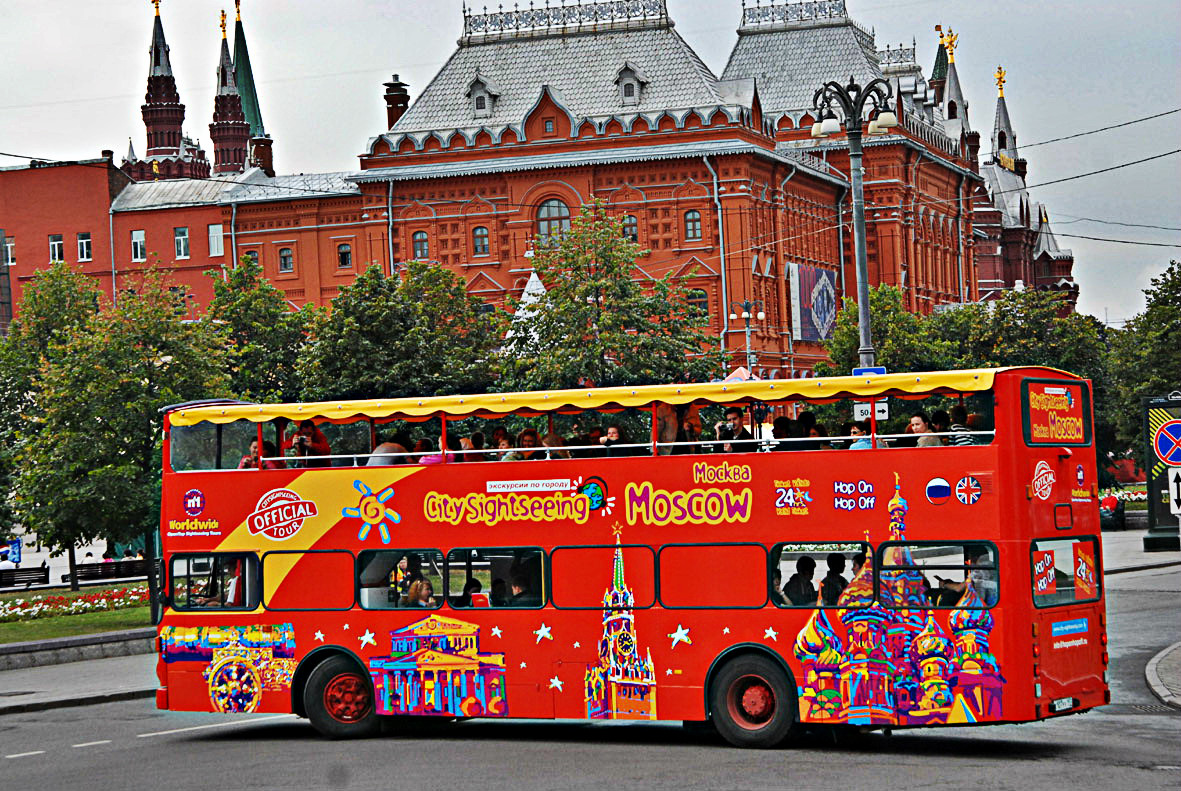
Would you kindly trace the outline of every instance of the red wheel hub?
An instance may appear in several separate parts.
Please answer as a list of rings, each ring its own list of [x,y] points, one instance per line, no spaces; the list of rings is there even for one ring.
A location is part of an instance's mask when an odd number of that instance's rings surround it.
[[[763,727],[774,717],[777,707],[777,701],[775,693],[768,681],[760,676],[748,675],[735,680],[731,685],[727,699],[729,713],[733,722],[744,729],[755,730]]]
[[[324,709],[334,719],[343,723],[351,723],[359,721],[368,715],[372,704],[370,691],[364,680],[355,674],[347,673],[338,675],[329,681],[324,690]]]

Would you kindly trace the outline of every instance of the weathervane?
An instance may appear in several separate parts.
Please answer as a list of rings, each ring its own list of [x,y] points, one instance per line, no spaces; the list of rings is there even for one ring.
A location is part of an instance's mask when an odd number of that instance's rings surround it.
[[[949,63],[955,63],[955,50],[958,44],[958,35],[954,34],[952,29],[949,27],[945,38],[944,43],[948,56]]]

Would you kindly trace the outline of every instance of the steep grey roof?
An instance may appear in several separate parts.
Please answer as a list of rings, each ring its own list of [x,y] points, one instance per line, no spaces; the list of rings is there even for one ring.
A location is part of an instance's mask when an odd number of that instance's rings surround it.
[[[147,210],[217,204],[226,188],[233,184],[233,178],[213,178],[211,179],[176,179],[138,182],[130,184],[124,188],[112,203],[112,210],[117,212]]]
[[[484,126],[493,127],[520,124],[537,102],[544,84],[561,93],[568,111],[576,117],[607,115],[624,111],[640,113],[723,104],[715,85],[717,78],[668,23],[655,23],[638,29],[617,29],[568,35],[547,35],[462,43],[424,91],[392,129],[393,134]],[[499,94],[491,109],[490,117],[477,119],[466,94],[477,74],[494,83]],[[638,105],[623,107],[616,82],[620,70],[626,62],[642,72],[646,81]]]
[[[227,40],[223,37],[221,45],[220,59],[217,73],[218,95],[234,95],[238,94],[235,69],[230,54]]]
[[[221,203],[238,203],[352,195],[360,193],[359,186],[346,178],[356,174],[350,171],[289,175],[268,177],[255,167],[244,174],[222,194]]]
[[[1015,159],[1017,158],[1016,135],[1012,127],[1005,100],[1003,95],[998,98],[994,122],[994,128],[992,138],[993,152],[998,153],[1003,153]],[[1006,136],[1006,145],[1003,147],[999,145],[999,134],[1002,130]]]
[[[1001,213],[1003,227],[1022,227],[1021,210],[1023,204],[1029,205],[1029,197],[1024,180],[1012,172],[993,162],[981,164],[980,172],[984,178],[993,203]]]
[[[746,26],[739,30],[739,37],[721,79],[754,78],[757,82],[764,112],[774,118],[811,109],[815,91],[831,79],[845,84],[851,74],[861,85],[883,76],[872,34],[842,14],[836,16],[760,27]]]
[[[749,142],[740,140],[723,140],[605,149],[592,149],[525,156],[509,156],[501,158],[412,165],[364,170],[349,176],[349,180],[359,182],[394,181],[440,178],[492,173],[562,168],[622,162],[635,162],[665,159],[676,159],[735,154],[749,154],[787,163],[808,171],[817,178],[845,186],[848,182],[823,171],[800,153],[776,152]]]
[[[162,26],[161,18],[158,13],[154,19],[153,35],[150,53],[149,76],[172,76],[173,72],[170,65],[169,50]]]
[[[1037,240],[1033,254],[1033,258],[1037,258],[1044,254],[1048,255],[1053,259],[1059,260],[1073,258],[1073,252],[1068,249],[1061,249],[1051,228],[1048,218],[1048,214],[1044,206],[1039,204],[1038,209],[1039,222]]]
[[[958,141],[961,134],[971,131],[968,115],[968,103],[964,96],[954,61],[950,61],[947,70],[946,82],[943,93],[941,108],[943,110],[945,134]],[[951,118],[950,105],[954,102],[955,108],[955,118]]]

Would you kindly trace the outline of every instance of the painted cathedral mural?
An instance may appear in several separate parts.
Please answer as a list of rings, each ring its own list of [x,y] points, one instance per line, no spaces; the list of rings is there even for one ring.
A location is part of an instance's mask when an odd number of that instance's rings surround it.
[[[391,656],[369,659],[369,666],[374,686],[377,713],[385,715],[419,715],[505,717],[508,713],[505,679],[505,654],[479,653],[480,627],[457,619],[433,615],[391,632]]]
[[[656,720],[656,674],[649,649],[641,656],[634,625],[634,594],[625,582],[623,556],[617,531],[612,584],[606,589],[603,599],[602,634],[598,644],[598,662],[587,666],[584,682],[587,717],[591,719]]]
[[[869,559],[839,597],[836,610],[816,609],[795,640],[794,653],[804,669],[799,692],[800,719],[815,723],[897,725],[923,725],[967,723],[1001,719],[1004,681],[997,659],[989,652],[989,636],[995,623],[969,582],[954,609],[937,611],[930,608],[926,595],[926,584],[907,546],[889,547],[880,587],[880,601],[874,599],[874,565]],[[908,509],[896,477],[895,495],[888,504],[890,541],[905,541],[905,519]],[[837,625],[829,618],[835,612]]]

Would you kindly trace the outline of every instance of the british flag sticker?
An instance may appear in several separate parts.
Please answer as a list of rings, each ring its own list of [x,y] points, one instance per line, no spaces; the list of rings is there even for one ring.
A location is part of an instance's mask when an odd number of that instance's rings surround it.
[[[971,476],[965,476],[959,480],[955,488],[955,493],[958,500],[961,504],[968,505],[974,505],[980,498],[982,494],[982,489],[978,480]]]

